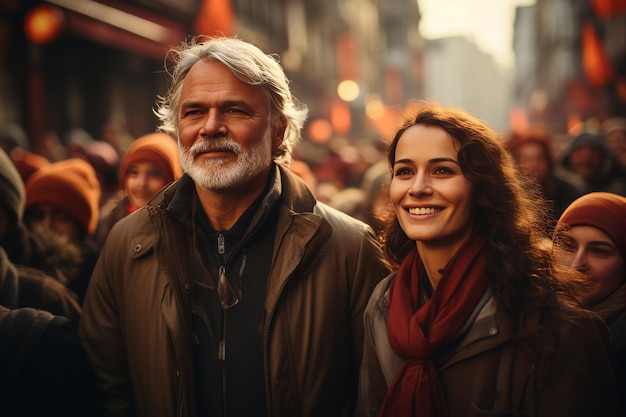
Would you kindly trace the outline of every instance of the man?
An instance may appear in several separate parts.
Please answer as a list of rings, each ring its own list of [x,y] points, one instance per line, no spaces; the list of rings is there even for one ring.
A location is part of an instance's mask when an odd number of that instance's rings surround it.
[[[594,192],[604,191],[626,196],[626,174],[619,165],[619,162],[609,149],[602,134],[583,131],[572,139],[563,157],[562,162],[563,167],[579,176],[583,184],[583,194]]]
[[[95,367],[110,416],[350,416],[354,412],[363,339],[362,315],[372,288],[388,272],[371,227],[316,201],[304,182],[286,167],[308,111],[297,105],[280,64],[254,46],[233,38],[215,38],[202,42],[191,41],[177,52],[171,88],[157,108],[162,130],[177,137],[184,177],[159,192],[149,204],[118,222],[111,231],[94,272],[85,303],[80,329],[81,339]]]

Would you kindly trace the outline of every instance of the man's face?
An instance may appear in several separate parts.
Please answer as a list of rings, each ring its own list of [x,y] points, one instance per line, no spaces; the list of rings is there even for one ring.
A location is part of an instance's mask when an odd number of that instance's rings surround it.
[[[191,68],[183,84],[178,117],[179,148],[181,153],[181,164],[184,171],[191,176],[198,185],[209,190],[218,191],[264,187],[272,160],[272,151],[282,143],[283,130],[273,128],[270,122],[268,99],[262,87],[249,85],[237,79],[227,67],[220,62],[200,60]]]

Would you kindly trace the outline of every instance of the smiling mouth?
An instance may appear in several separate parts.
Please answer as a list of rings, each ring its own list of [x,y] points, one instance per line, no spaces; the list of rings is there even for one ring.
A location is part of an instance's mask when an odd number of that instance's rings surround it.
[[[434,214],[443,210],[440,208],[427,208],[421,207],[423,208],[409,208],[408,210],[409,214],[418,215],[427,215]]]

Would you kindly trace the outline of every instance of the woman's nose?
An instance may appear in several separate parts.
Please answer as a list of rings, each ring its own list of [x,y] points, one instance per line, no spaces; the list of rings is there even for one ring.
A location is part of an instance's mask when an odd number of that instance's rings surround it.
[[[429,176],[423,173],[418,173],[415,177],[409,189],[409,194],[414,196],[426,194],[431,194],[433,190],[431,180]]]
[[[575,253],[572,259],[571,263],[571,267],[581,271],[586,271],[587,269],[587,256],[585,250],[582,249],[584,248],[579,248]]]

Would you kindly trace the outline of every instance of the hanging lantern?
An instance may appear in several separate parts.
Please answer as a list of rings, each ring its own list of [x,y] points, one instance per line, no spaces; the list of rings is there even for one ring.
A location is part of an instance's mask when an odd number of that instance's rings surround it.
[[[40,4],[35,7],[28,12],[25,18],[24,24],[24,28],[26,35],[30,41],[39,44],[50,42],[58,36],[62,29],[64,21],[64,16],[62,11],[58,8],[50,5]]]

